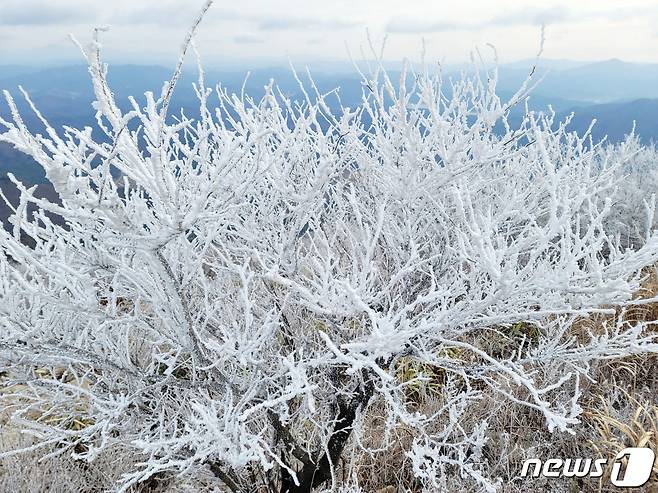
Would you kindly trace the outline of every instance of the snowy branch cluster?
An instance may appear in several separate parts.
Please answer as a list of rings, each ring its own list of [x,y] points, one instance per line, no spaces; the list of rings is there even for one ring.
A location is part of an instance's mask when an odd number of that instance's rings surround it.
[[[261,100],[206,87],[201,70],[198,84],[199,116],[172,115],[169,106],[177,75],[156,95],[148,93],[124,112],[114,99],[96,43],[85,49],[95,90],[96,128],[55,130],[42,118],[46,131],[36,135],[26,128],[8,92],[13,121],[1,121],[0,139],[34,158],[44,169],[61,201],[48,202],[10,176],[22,193],[6,231],[0,232],[0,352],[2,408],[13,424],[36,439],[32,448],[92,461],[101,451],[130,449],[141,460],[117,487],[122,490],[161,473],[188,474],[210,469],[229,491],[304,491],[335,487],[359,487],[349,459],[354,450],[386,450],[400,425],[414,435],[406,456],[411,470],[426,491],[437,491],[446,470],[456,470],[480,489],[494,492],[497,480],[488,476],[485,459],[487,420],[467,429],[459,418],[488,391],[540,415],[549,429],[564,433],[578,423],[580,389],[595,361],[657,351],[658,345],[641,324],[628,324],[621,315],[640,285],[644,269],[658,260],[658,240],[646,226],[653,223],[651,196],[633,218],[643,241],[627,249],[615,221],[620,202],[617,178],[638,151],[630,144],[604,147],[569,132],[550,115],[528,113],[520,126],[510,128],[506,115],[528,95],[526,85],[507,103],[497,97],[495,70],[475,79],[448,82],[435,73],[406,71],[394,82],[378,64],[363,77],[363,99],[359,107],[336,109],[340,92],[322,93],[309,81],[303,101],[293,101],[270,84]],[[598,313],[608,322],[598,333],[573,335],[574,323]]]
[[[617,169],[616,193],[610,220],[608,224],[610,233],[619,235],[623,245],[627,246],[636,247],[644,243],[647,238],[647,231],[652,231],[658,227],[658,218],[655,214],[655,195],[658,188],[658,152],[654,146],[642,146],[639,137],[633,132],[624,142],[616,146],[608,146],[616,159],[622,163]]]

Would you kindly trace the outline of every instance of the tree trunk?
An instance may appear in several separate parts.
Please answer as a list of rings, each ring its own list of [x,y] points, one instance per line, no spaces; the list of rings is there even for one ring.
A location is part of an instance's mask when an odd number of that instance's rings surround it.
[[[312,489],[318,487],[331,478],[331,470],[338,462],[351,433],[353,424],[359,407],[366,405],[373,393],[373,385],[369,382],[358,396],[347,403],[338,401],[338,409],[337,422],[328,443],[328,457],[325,451],[319,460],[306,463],[296,475],[300,485],[295,485],[292,476],[283,469],[282,473],[280,493],[311,493]]]

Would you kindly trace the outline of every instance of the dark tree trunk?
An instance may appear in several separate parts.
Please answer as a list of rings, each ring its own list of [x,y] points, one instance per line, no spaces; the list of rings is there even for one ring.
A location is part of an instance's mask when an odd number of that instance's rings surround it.
[[[334,430],[327,445],[328,453],[324,452],[319,459],[312,462],[305,462],[301,470],[296,473],[300,485],[295,485],[292,476],[286,471],[282,470],[280,493],[310,493],[315,488],[331,479],[331,467],[337,464],[351,433],[358,409],[369,401],[373,393],[373,385],[369,382],[356,397],[347,403],[343,401],[338,401],[338,413]]]

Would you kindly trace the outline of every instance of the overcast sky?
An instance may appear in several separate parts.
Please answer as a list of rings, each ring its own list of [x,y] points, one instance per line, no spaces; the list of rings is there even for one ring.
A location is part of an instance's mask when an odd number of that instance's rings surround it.
[[[583,60],[619,59],[642,62],[658,62],[658,0],[542,0],[524,1],[502,0],[323,0],[250,0],[241,2],[216,0],[200,30],[197,43],[206,62],[291,59],[295,60],[344,59],[347,55],[346,44],[356,55],[364,44],[366,27],[376,41],[388,33],[386,59],[415,58],[420,53],[422,38],[426,41],[428,57],[454,63],[465,61],[475,46],[483,47],[488,43],[495,45],[503,62],[533,57],[539,46],[539,25],[547,24],[544,57]],[[71,32],[82,41],[88,41],[93,26],[108,25],[112,28],[102,38],[106,58],[112,61],[166,63],[174,59],[189,24],[204,0],[0,0],[0,63],[54,63],[79,59],[78,51],[66,37]]]

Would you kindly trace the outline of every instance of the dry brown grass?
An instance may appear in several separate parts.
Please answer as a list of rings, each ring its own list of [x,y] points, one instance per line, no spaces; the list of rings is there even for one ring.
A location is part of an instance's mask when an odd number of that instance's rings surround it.
[[[658,450],[658,404],[644,400],[639,401],[626,391],[622,391],[622,396],[629,411],[636,409],[622,418],[607,400],[601,397],[599,407],[586,411],[583,415],[595,432],[594,438],[589,442],[598,457],[612,457],[623,448],[630,447],[649,447],[653,450]],[[599,484],[599,491],[604,491],[607,485],[601,480]],[[611,470],[611,464],[609,464],[604,477],[608,477]],[[658,463],[653,469],[654,475],[658,473]],[[656,489],[657,485],[654,479],[652,486]]]
[[[593,369],[594,384],[585,382],[581,404],[584,410],[575,434],[552,434],[547,431],[543,418],[534,410],[500,401],[493,394],[482,400],[480,405],[472,408],[461,424],[466,428],[486,417],[489,422],[489,439],[485,452],[491,476],[503,478],[502,491],[508,493],[527,493],[536,491],[598,493],[634,491],[630,489],[622,490],[611,485],[608,480],[614,457],[622,448],[647,446],[658,452],[658,355],[641,355],[598,363]],[[419,487],[408,473],[408,466],[404,451],[412,443],[413,433],[400,425],[393,437],[392,446],[388,451],[372,455],[364,454],[358,458],[358,476],[364,491],[381,491],[385,488],[398,492],[417,492]],[[608,469],[600,479],[522,479],[518,477],[525,459],[530,457],[549,458],[608,458]],[[658,331],[658,302],[618,311],[616,315],[597,315],[574,322],[570,332],[584,344],[609,328],[619,319],[629,324],[648,321],[647,332]],[[533,326],[519,325],[487,334],[487,351],[508,355],[518,340],[533,343]],[[428,390],[434,395],[445,379],[444,373],[416,367],[406,362],[400,367],[399,378],[404,381],[414,377],[417,370],[438,377],[424,389],[414,389],[409,398],[417,400],[417,410],[430,414],[437,399],[424,399],[418,395]],[[658,296],[658,271],[649,268],[636,299],[648,299]],[[658,493],[658,464],[648,484],[636,491]],[[470,491],[456,473],[448,482],[456,485],[451,491]],[[368,424],[374,444],[380,438],[378,423],[374,420]],[[454,357],[468,359],[468,355],[462,353]]]
[[[528,458],[608,458],[609,469],[617,453],[624,448],[648,446],[658,453],[658,355],[643,355],[601,362],[593,366],[591,374],[595,382],[583,382],[581,405],[584,410],[574,434],[548,432],[543,417],[536,411],[498,398],[485,386],[477,387],[485,396],[461,418],[460,425],[468,430],[486,418],[489,424],[488,439],[483,456],[489,476],[502,478],[502,493],[548,492],[583,493],[633,492],[612,487],[608,481],[610,470],[606,471],[601,480],[589,478],[575,479],[519,479],[523,462]],[[61,456],[41,465],[29,457],[0,460],[0,491],[35,492],[46,484],[75,484],[76,491],[102,491],[101,487],[109,489],[118,478],[118,470],[130,464],[133,459],[124,457],[107,458],[90,465],[82,465]],[[414,432],[403,424],[394,429],[387,451],[368,454],[354,446],[345,454],[338,479],[358,478],[363,492],[390,493],[420,491],[420,484],[414,479],[406,453],[414,438]],[[429,415],[442,406],[442,393],[447,377],[443,370],[404,360],[396,367],[399,381],[411,381],[421,373],[430,379],[425,383],[409,386],[407,397],[411,408]],[[488,333],[476,342],[492,354],[509,355],[521,340],[532,345],[540,335],[532,325],[519,324]],[[155,482],[138,491],[185,492],[212,490],[212,479],[205,476]],[[570,332],[583,343],[600,334],[616,320],[614,316],[597,315],[574,322]],[[626,323],[648,322],[646,331],[658,333],[658,302],[616,312]],[[364,425],[368,432],[363,444],[377,448],[382,442],[383,416],[375,401]],[[649,299],[658,296],[658,270],[648,269],[637,298]],[[450,492],[474,492],[455,469],[446,480]],[[0,433],[0,449],[9,447],[11,441],[24,440],[2,422]],[[658,493],[658,464],[650,482],[637,492]],[[460,349],[448,356],[470,362],[475,356]],[[65,489],[49,491],[74,491]]]

